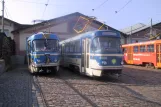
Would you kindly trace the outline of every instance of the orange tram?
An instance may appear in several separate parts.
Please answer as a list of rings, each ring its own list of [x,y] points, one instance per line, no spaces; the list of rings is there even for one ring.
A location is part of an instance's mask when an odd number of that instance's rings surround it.
[[[134,43],[122,45],[123,50],[124,54],[124,62],[127,64],[141,65],[145,65],[147,67],[161,68],[161,40],[154,40],[150,41],[142,42],[138,43]]]

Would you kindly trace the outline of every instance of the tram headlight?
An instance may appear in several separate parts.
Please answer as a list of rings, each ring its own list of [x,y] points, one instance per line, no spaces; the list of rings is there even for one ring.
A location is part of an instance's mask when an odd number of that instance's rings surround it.
[[[107,62],[106,61],[102,61],[102,65],[107,65]]]
[[[58,60],[56,59],[54,60],[55,64]]]
[[[40,63],[42,61],[38,59],[37,58],[37,62]]]
[[[124,63],[124,61],[121,61],[121,65],[125,64]]]
[[[41,60],[39,59],[35,59],[34,63],[36,64],[37,63],[41,63]]]
[[[92,60],[92,66],[99,66],[99,64],[96,60]]]

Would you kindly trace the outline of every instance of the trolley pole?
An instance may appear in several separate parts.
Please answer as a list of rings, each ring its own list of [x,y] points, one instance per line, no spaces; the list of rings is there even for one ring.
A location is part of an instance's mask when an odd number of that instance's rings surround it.
[[[0,32],[4,32],[4,0],[2,0],[2,31]]]

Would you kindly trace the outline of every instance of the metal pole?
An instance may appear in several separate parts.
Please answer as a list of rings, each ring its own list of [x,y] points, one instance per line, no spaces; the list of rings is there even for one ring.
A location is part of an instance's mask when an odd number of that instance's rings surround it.
[[[129,39],[130,43],[132,43],[132,25],[131,28],[130,39],[129,37],[130,41]]]
[[[2,32],[4,32],[4,0],[2,0]]]
[[[152,24],[152,19],[151,17],[151,21],[150,32],[150,39],[153,35]]]
[[[152,17],[151,19],[151,30],[152,28]]]

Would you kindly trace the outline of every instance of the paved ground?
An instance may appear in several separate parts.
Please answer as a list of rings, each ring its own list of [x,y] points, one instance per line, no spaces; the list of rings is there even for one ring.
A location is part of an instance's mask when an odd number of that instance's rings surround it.
[[[149,71],[137,70],[129,68],[125,68],[123,74],[123,76],[118,80],[114,78],[111,77],[94,80],[91,78],[83,76],[80,76],[64,69],[62,69],[58,76],[50,75],[51,76],[45,75],[47,76],[43,75],[39,77],[38,78],[39,82],[45,95],[46,101],[47,99],[48,106],[52,107],[57,106],[62,106],[66,107],[67,105],[71,107],[72,106],[83,106],[81,107],[89,106],[112,107],[110,106],[127,107],[157,107],[161,106],[161,81],[157,79],[159,78],[157,77],[161,77],[161,73],[151,72]]]
[[[20,67],[16,69],[15,70],[3,73],[0,77],[0,107],[32,107],[32,98],[31,100],[32,96],[32,84],[31,82],[32,78],[29,74],[26,69],[23,69],[23,67]]]
[[[30,74],[25,66],[22,66],[17,68],[12,71],[6,72],[0,76],[0,107],[44,107],[46,103],[48,107],[54,107],[93,107],[150,107],[161,107],[161,72],[149,71],[135,69],[129,68],[124,68],[122,78],[118,79],[114,77],[106,77],[95,80],[91,78],[85,76],[81,76],[66,69],[61,69],[57,75],[53,74],[48,75],[42,74],[36,77],[31,75]]]

